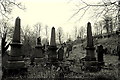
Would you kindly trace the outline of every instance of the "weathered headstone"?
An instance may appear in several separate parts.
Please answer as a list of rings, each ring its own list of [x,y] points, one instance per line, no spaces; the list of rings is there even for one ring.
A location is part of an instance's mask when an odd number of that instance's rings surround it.
[[[96,49],[97,55],[97,59],[99,64],[102,65],[104,64],[103,56],[104,50],[102,45],[98,45],[100,46],[97,46],[97,51]]]
[[[118,42],[117,48],[118,60],[120,60],[120,43]]]
[[[37,58],[42,58],[44,56],[42,47],[41,42],[41,38],[39,36],[37,39],[37,45],[35,47],[35,53],[34,57]]]
[[[44,59],[44,52],[43,48],[41,44],[41,38],[39,36],[37,39],[37,43],[35,47],[34,55],[32,56],[34,56],[34,60],[36,63],[43,62],[42,60]]]
[[[10,44],[11,46],[11,51],[9,55],[10,55],[7,62],[6,68],[9,70],[12,70],[10,69],[15,70],[22,69],[26,69],[25,66],[24,59],[23,58],[23,54],[21,50],[22,44],[20,41],[20,30],[21,28],[20,23],[20,19],[21,18],[17,17],[15,23],[15,27],[13,35],[12,43]]]
[[[55,28],[53,27],[52,26],[51,35],[50,45],[48,49],[49,50],[48,59],[50,62],[54,64],[57,60],[57,56],[56,49],[57,51],[56,43],[55,32]]]
[[[66,52],[66,57],[67,59],[72,51],[72,46],[73,48],[72,44],[68,43],[67,45]]]
[[[64,49],[64,47],[62,45],[58,50],[58,59],[59,61],[63,61]]]

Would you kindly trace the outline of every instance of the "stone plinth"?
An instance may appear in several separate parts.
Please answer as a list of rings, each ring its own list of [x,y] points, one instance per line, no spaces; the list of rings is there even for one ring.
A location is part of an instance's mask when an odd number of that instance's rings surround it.
[[[44,56],[44,52],[43,48],[41,44],[41,38],[39,36],[37,39],[37,43],[36,41],[37,45],[35,47],[35,51],[34,55],[35,53],[34,58],[43,58]]]
[[[99,65],[97,61],[85,61],[84,68],[85,71],[96,72],[101,70],[101,66],[100,68]]]
[[[20,60],[22,61],[19,60],[17,61],[7,61],[8,64],[7,65],[8,69],[20,69],[25,68],[24,65],[25,67],[24,61]]]
[[[37,40],[36,44],[37,43],[35,47],[33,56],[34,60],[34,61],[36,64],[40,62],[41,62],[42,58],[44,58],[45,57],[43,48],[41,44],[41,38],[39,37],[38,36]]]
[[[39,45],[35,47],[34,59],[35,58],[43,58],[44,57],[44,53],[42,47],[43,46],[39,46]]]
[[[23,56],[21,49],[22,47],[22,43],[18,43],[14,42],[10,44],[11,46],[11,51],[10,56],[16,56],[14,57],[19,56]]]
[[[51,62],[53,62],[57,60],[57,52],[56,54],[57,47],[55,46],[49,46],[48,50],[49,48],[48,60]]]
[[[42,47],[43,46],[37,46],[35,47],[34,60],[35,64],[37,64],[41,62],[42,65],[43,58],[45,57]]]
[[[34,58],[35,64],[39,64],[44,65],[46,61],[45,58]]]
[[[84,48],[88,51],[86,51],[86,55],[85,60],[88,61],[96,61],[95,54],[94,50],[95,52],[95,47],[88,47]]]

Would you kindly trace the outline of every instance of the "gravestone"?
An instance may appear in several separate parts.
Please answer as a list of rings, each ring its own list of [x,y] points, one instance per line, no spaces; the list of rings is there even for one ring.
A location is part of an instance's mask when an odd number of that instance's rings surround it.
[[[23,58],[23,54],[21,50],[22,46],[22,43],[20,41],[20,28],[21,30],[20,22],[21,22],[19,17],[17,17],[15,23],[15,27],[13,35],[12,43],[10,44],[11,46],[11,51],[8,58],[7,65],[6,66],[7,70],[18,70],[22,69],[20,70],[27,69],[25,66],[24,59]]]
[[[51,37],[50,44],[48,50],[49,51],[48,55],[48,59],[51,64],[55,64],[57,61],[57,56],[56,49],[57,51],[56,43],[55,32],[55,28],[53,26],[51,32]]]
[[[91,24],[92,23],[88,22],[87,27],[87,41],[86,54],[86,61],[95,61],[96,60],[94,51],[95,49],[93,42],[93,38],[92,33]]]
[[[64,49],[64,47],[62,45],[58,50],[58,59],[59,61],[63,61]]]
[[[104,65],[104,63],[103,56],[104,50],[102,45],[98,45],[100,46],[97,46],[97,51],[96,49],[97,54],[97,58],[98,62],[100,65]]]
[[[94,72],[98,71],[98,65],[97,67],[98,63],[96,60],[95,53],[95,51],[94,53],[95,49],[93,42],[93,38],[92,33],[91,24],[89,21],[87,24],[87,41],[86,54],[84,65],[85,69],[84,70],[92,72]]]
[[[45,56],[44,53],[43,46],[42,48],[41,42],[41,38],[39,36],[37,39],[37,43],[35,47],[34,56],[33,54],[35,63],[43,62],[44,56]]]
[[[43,50],[43,48],[41,44],[41,38],[39,36],[37,39],[37,45],[35,47],[35,53],[34,57],[36,58],[40,58],[44,57]]]
[[[120,60],[120,42],[118,42],[117,49],[118,60]]]

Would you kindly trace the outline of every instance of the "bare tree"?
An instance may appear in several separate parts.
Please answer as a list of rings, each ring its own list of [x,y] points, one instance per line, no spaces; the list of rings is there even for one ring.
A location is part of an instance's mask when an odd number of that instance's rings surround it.
[[[83,38],[84,36],[85,31],[85,27],[81,26],[78,31],[78,33],[79,37]]]
[[[103,32],[103,23],[104,25],[103,20],[102,20],[100,21],[99,21],[100,33],[102,36]]]
[[[40,22],[39,22],[34,25],[34,29],[36,36],[36,37],[41,36],[41,33],[42,27]]]
[[[119,3],[120,1],[114,0],[110,1],[112,0],[104,0],[103,2],[103,0],[95,4],[91,4],[82,0],[78,1],[82,4],[76,5],[76,10],[77,10],[73,15],[71,18],[77,15],[80,11],[84,11],[83,15],[81,15],[81,17],[80,16],[78,20],[82,19],[80,18],[83,17],[85,15],[88,10],[92,8],[95,14],[91,17],[98,18],[103,15],[111,14],[115,13],[113,14],[116,14],[117,17],[119,10],[118,11],[119,6]],[[83,4],[82,6],[80,5]]]
[[[16,0],[1,0],[0,3],[0,14],[1,16],[9,19],[8,15],[12,12],[14,6],[16,6],[20,9],[25,9],[25,5],[24,7],[21,2],[19,2]]]
[[[48,41],[49,36],[48,33],[48,26],[46,24],[45,29],[45,34]]]
[[[69,33],[67,31],[66,36],[66,40],[69,39]]]
[[[107,32],[109,35],[109,21],[107,17],[105,20],[105,22],[104,29],[105,27]]]
[[[72,15],[70,19],[78,15],[78,14],[81,16],[77,18],[79,19],[77,21],[81,20],[82,17],[84,17],[84,14],[85,16],[88,11],[90,12],[92,9],[92,13],[93,13],[95,14],[91,15],[91,19],[93,20],[97,20],[95,22],[102,16],[111,15],[113,16],[113,19],[117,20],[115,21],[118,25],[118,28],[120,28],[120,8],[119,4],[120,6],[120,1],[118,0],[102,0],[97,3],[93,3],[93,4],[88,1],[87,3],[87,0],[85,1],[86,0],[82,1],[84,0],[79,0],[80,3],[77,5],[76,6],[76,12]],[[78,13],[82,12],[84,13],[80,15],[80,14]]]
[[[73,31],[74,29],[73,34],[75,41],[77,38],[77,34],[78,30],[76,25],[75,27],[72,28],[74,28]]]
[[[57,37],[59,41],[60,44],[62,44],[64,35],[62,27],[58,27],[57,32]]]
[[[99,35],[101,31],[99,23],[97,22],[98,23],[94,23],[95,34],[98,35]]]
[[[35,35],[31,34],[32,32],[29,27],[28,25],[21,30],[22,32],[22,42],[23,44],[22,51],[25,52],[25,57],[28,56],[30,56],[32,48],[32,45],[36,44],[35,43],[35,38],[32,37]],[[34,43],[33,44],[33,42],[34,42]]]
[[[0,15],[2,19],[2,22],[0,24],[1,28],[0,26],[0,32],[1,36],[0,34],[1,40],[1,48],[2,54],[4,54],[4,53],[8,48],[9,44],[9,42],[7,46],[7,42],[6,39],[7,37],[7,33],[11,31],[9,29],[11,28],[6,24],[10,23],[8,21],[10,18],[8,16],[12,11],[14,6],[16,6],[20,9],[25,9],[25,7],[23,7],[23,6],[19,1],[19,3],[15,0],[1,0],[0,3]],[[4,55],[2,55],[2,56],[3,56]]]

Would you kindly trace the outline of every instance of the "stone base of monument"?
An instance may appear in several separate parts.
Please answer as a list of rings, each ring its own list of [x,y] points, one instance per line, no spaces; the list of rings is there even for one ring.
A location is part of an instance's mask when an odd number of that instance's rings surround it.
[[[50,63],[51,64],[56,66],[58,61],[57,56],[57,52],[56,54],[57,47],[55,46],[49,46],[48,50],[49,48],[48,60]]]
[[[104,66],[105,63],[103,62],[98,62],[99,67],[100,66]]]
[[[45,61],[46,62],[45,58],[34,58],[34,62],[36,65],[39,64],[44,65]]]
[[[15,69],[24,68],[25,66],[25,65],[24,61],[7,61],[7,66],[6,64],[7,69]]]
[[[7,61],[7,65],[5,66],[4,66],[3,70],[4,68],[3,75],[9,76],[14,75],[20,74],[25,75],[27,74],[25,74],[27,71],[27,67],[25,67],[25,65],[24,61]]]
[[[96,72],[101,70],[101,67],[99,66],[97,61],[85,61],[83,66],[84,66],[82,69],[83,71]]]

